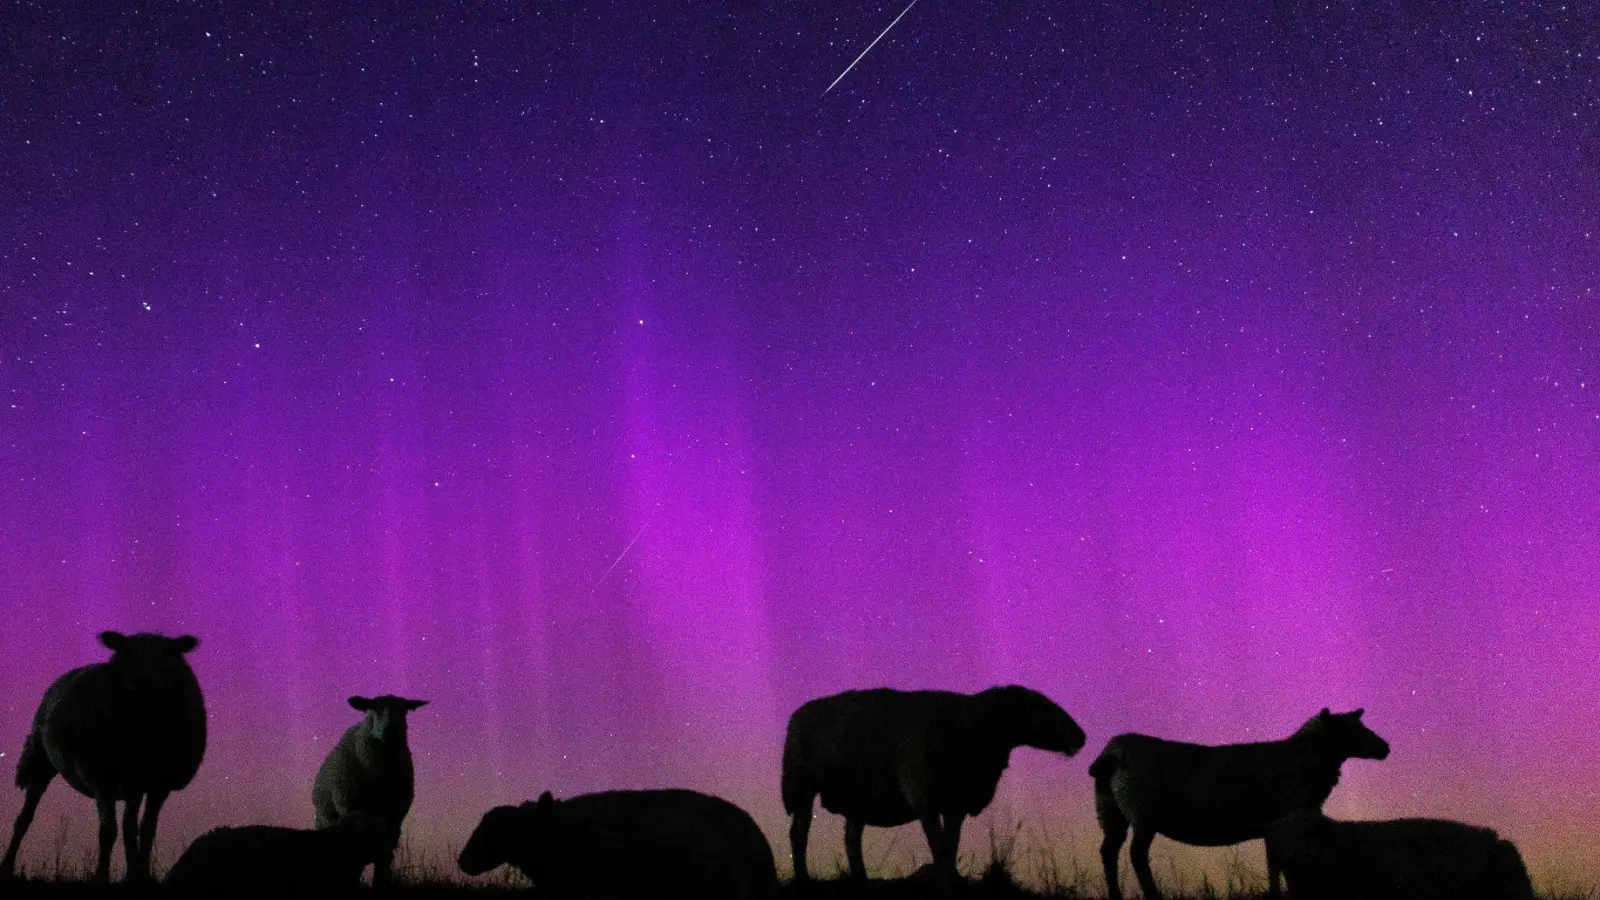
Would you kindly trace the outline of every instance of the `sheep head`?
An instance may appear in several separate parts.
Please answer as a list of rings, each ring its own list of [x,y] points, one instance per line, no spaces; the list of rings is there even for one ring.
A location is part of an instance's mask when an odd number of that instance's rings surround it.
[[[99,636],[100,643],[113,652],[109,664],[123,672],[137,690],[161,690],[175,687],[193,679],[192,673],[184,656],[198,646],[198,639],[188,635],[172,638],[160,634],[146,633],[127,635],[114,631],[104,631]]]
[[[370,698],[352,695],[347,702],[355,709],[365,713],[373,739],[381,743],[403,745],[407,737],[406,713],[427,705],[428,701],[409,699],[391,695]]]
[[[1071,756],[1081,750],[1087,740],[1083,730],[1067,712],[1040,692],[1019,686],[1012,685],[987,689],[978,695],[984,705],[986,724],[1014,746],[1028,746]]]
[[[458,866],[464,874],[476,876],[513,861],[531,878],[537,879],[537,873],[526,869],[530,859],[538,859],[537,850],[550,826],[550,814],[556,802],[548,790],[535,802],[495,807],[485,814],[458,857]],[[536,851],[530,855],[530,847]]]
[[[1332,756],[1342,759],[1356,758],[1378,760],[1386,759],[1390,751],[1389,744],[1361,721],[1364,710],[1359,708],[1351,712],[1335,714],[1325,707],[1296,733],[1313,737],[1324,745]]]

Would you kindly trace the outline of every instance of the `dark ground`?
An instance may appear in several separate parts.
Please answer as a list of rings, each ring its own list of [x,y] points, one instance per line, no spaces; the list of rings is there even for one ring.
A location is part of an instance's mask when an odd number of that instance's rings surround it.
[[[971,900],[1088,900],[1099,896],[1065,885],[1048,891],[1021,887],[1001,869],[996,868],[977,878],[968,877],[957,885],[923,876],[875,880],[861,885],[842,880],[817,880],[805,889],[786,884],[780,889],[779,900]],[[23,900],[133,900],[173,896],[159,886],[140,886],[119,885],[97,886],[80,881],[20,881],[0,884],[0,898]],[[505,883],[468,885],[438,882],[434,883],[402,883],[382,893],[366,886],[336,895],[361,900],[378,900],[381,896],[400,900],[482,900],[511,895],[539,895],[537,890]],[[1172,895],[1168,900],[1264,900],[1262,892],[1204,888],[1181,895]],[[1563,895],[1539,895],[1540,900],[1598,900],[1600,892],[1594,891]]]

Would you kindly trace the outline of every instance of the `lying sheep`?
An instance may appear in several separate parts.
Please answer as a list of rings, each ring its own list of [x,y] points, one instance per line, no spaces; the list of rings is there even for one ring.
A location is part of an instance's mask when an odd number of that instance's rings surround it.
[[[1529,877],[1516,847],[1491,830],[1444,819],[1406,819],[1383,821],[1335,821],[1314,810],[1299,810],[1273,824],[1267,835],[1268,847],[1279,864],[1295,900],[1531,900],[1533,894]]]
[[[545,896],[606,896],[626,900],[772,900],[778,886],[772,849],[747,812],[723,799],[687,790],[638,790],[595,793],[558,801],[547,791],[536,802],[494,808],[485,814],[461,853],[457,864],[465,874],[479,875],[507,863],[525,873]]]
[[[391,830],[389,851],[374,862],[374,885],[388,885],[394,849],[398,846],[401,827],[414,799],[414,768],[407,740],[407,714],[428,702],[386,695],[373,698],[350,696],[349,705],[365,714],[362,721],[348,728],[320,767],[313,788],[316,827],[326,829],[354,813],[387,823]]]
[[[364,867],[388,856],[392,829],[384,821],[353,813],[333,827],[312,830],[269,826],[222,827],[208,832],[192,842],[168,874],[165,882],[173,891],[207,895],[244,894],[286,897],[321,894],[356,887]]]

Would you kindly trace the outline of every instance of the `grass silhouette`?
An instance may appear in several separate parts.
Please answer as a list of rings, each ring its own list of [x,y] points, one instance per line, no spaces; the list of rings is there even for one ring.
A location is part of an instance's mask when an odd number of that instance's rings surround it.
[[[975,870],[970,856],[964,856],[963,877],[956,883],[928,867],[861,882],[844,877],[816,878],[803,887],[790,882],[780,886],[779,900],[1099,900],[1105,893],[1097,873],[1074,860],[1063,863],[1038,850],[1018,852],[1018,837],[1023,830],[1020,824],[1012,829],[989,828],[987,860]],[[394,884],[384,891],[364,885],[336,895],[372,900],[490,900],[502,896],[539,896],[540,892],[510,866],[469,882],[456,870],[453,853],[423,852],[404,841],[395,857]],[[176,896],[161,885],[93,884],[87,880],[95,865],[90,853],[73,860],[58,840],[53,860],[10,883],[0,882],[0,897],[18,900],[135,900]],[[1167,900],[1266,900],[1265,877],[1244,862],[1243,854],[1235,852],[1219,884],[1207,876],[1186,880],[1173,864],[1161,879]],[[1600,900],[1600,888],[1535,892],[1538,900]],[[836,866],[841,873],[845,864],[841,854]]]
[[[863,883],[844,878],[816,879],[804,887],[784,883],[779,892],[779,900],[1089,900],[1103,896],[1102,891],[1064,882],[1043,887],[1024,886],[1003,863],[995,863],[955,884],[934,872],[920,872],[896,878],[876,879]],[[370,900],[483,900],[500,896],[540,896],[538,890],[510,879],[484,880],[468,884],[458,880],[431,880],[435,872],[422,872],[423,880],[412,880],[412,873],[397,869],[393,886],[383,891],[364,885],[336,895]],[[22,879],[0,886],[0,894],[21,900],[127,900],[178,896],[159,885],[96,885],[80,879]],[[1227,885],[1216,885],[1202,880],[1199,885],[1186,889],[1168,882],[1170,889],[1164,893],[1172,900],[1264,900],[1266,891]],[[1600,900],[1600,893],[1593,889],[1581,892],[1538,893],[1539,900]]]

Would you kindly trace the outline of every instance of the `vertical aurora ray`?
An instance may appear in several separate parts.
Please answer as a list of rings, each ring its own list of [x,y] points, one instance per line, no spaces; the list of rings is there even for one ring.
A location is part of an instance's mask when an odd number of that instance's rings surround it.
[[[749,445],[749,376],[744,370],[739,324],[729,308],[730,298],[706,279],[672,273],[625,224],[619,241],[620,305],[624,312],[619,362],[624,390],[624,443],[616,454],[627,470],[625,540],[601,579],[621,584],[644,667],[656,774],[642,777],[655,784],[662,778],[711,790],[714,784],[745,805],[760,802],[776,769],[775,746],[782,741],[773,697],[772,628],[767,616],[760,527],[753,513],[753,499],[762,473]]]

